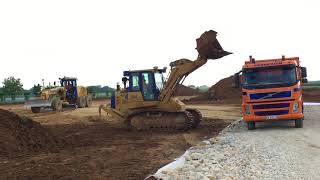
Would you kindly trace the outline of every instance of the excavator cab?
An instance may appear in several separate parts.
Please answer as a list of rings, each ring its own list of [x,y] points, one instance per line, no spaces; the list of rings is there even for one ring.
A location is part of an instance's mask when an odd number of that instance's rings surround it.
[[[63,86],[66,90],[66,96],[65,96],[67,101],[71,104],[76,104],[78,96],[77,87],[77,80],[76,78],[64,77],[65,78],[60,78],[60,83],[62,88]]]
[[[141,92],[144,101],[155,101],[159,100],[160,93],[162,89],[164,86],[164,82],[163,73],[165,73],[167,68],[159,69],[156,67],[153,69],[144,70],[132,71],[124,71],[124,78],[122,78],[124,84],[124,88],[130,93],[131,92]],[[129,83],[128,87],[126,87],[127,81],[129,81]]]

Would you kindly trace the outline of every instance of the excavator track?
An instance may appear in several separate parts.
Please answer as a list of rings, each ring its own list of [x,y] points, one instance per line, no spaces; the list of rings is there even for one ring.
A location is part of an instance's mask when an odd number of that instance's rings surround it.
[[[189,109],[186,109],[186,111],[190,112],[193,116],[194,117],[192,125],[192,128],[196,128],[200,123],[202,120],[202,115],[200,111],[196,109],[191,108],[187,108]]]
[[[167,112],[157,111],[154,111],[150,112],[142,112],[131,115],[128,119],[127,123],[130,128],[134,128],[138,130],[149,130],[153,129],[168,130],[187,130],[192,128],[194,122],[194,118],[193,114],[188,111],[180,112]]]

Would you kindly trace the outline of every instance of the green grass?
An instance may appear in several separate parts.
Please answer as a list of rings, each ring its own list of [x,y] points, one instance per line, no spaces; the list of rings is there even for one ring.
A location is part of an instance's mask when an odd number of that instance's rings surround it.
[[[306,87],[309,86],[315,87],[318,86],[320,87],[320,81],[309,81],[309,82],[303,85],[304,86]]]
[[[309,82],[303,85],[303,89],[306,91],[309,91],[320,90],[320,81],[309,81]]]

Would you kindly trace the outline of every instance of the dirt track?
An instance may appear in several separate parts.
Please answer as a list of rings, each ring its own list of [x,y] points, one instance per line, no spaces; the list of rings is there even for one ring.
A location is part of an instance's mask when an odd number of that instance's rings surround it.
[[[240,115],[238,108],[225,105],[219,107],[211,105],[192,105],[200,109],[204,115],[205,119],[198,129],[193,130],[186,132],[167,132],[163,131],[151,132],[141,132],[129,131],[122,128],[121,124],[117,121],[108,117],[100,118],[97,114],[97,106],[102,102],[95,102],[92,108],[74,110],[70,109],[60,112],[42,112],[38,114],[32,114],[29,110],[23,109],[20,105],[4,106],[0,106],[0,108],[8,109],[21,115],[25,115],[40,123],[47,128],[57,137],[65,141],[64,147],[57,153],[50,153],[44,152],[25,154],[21,157],[0,159],[0,179],[142,179],[144,178],[183,153],[186,149],[198,143],[202,140],[213,136],[235,119],[237,119]]]

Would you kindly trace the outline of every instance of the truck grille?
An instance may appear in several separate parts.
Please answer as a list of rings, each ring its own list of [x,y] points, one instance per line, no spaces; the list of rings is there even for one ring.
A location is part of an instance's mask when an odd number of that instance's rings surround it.
[[[253,100],[261,100],[265,99],[282,98],[286,98],[291,97],[292,94],[291,91],[285,91],[281,92],[276,92],[262,93],[258,93],[250,94],[250,99]]]
[[[288,108],[290,107],[290,103],[279,103],[277,104],[264,104],[254,105],[252,106],[254,110],[255,109],[264,109],[279,108]]]
[[[276,111],[265,111],[255,112],[255,115],[258,116],[262,116],[277,115],[281,115],[288,114],[289,112],[289,110],[278,110]]]

